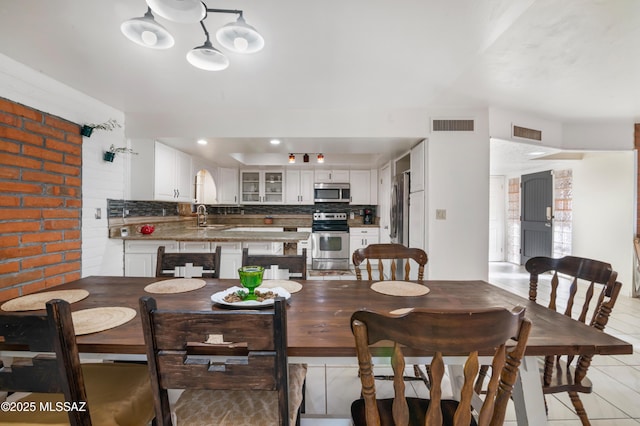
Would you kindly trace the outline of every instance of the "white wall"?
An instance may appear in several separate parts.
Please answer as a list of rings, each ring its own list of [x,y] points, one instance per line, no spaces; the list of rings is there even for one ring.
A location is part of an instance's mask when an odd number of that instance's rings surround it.
[[[102,153],[112,145],[124,147],[124,128],[110,132],[95,130],[91,138],[84,138],[83,144],[82,193],[83,197],[82,220],[82,275],[123,275],[123,252],[122,241],[108,239],[107,211],[106,198],[123,199],[124,177],[123,156],[117,155],[113,163],[102,162]],[[79,124],[105,122],[112,117],[124,126],[124,114],[110,107],[5,56],[0,54],[0,92],[5,98]],[[101,209],[101,219],[95,219],[96,207]]]
[[[565,149],[617,151],[618,150],[630,150],[634,149],[634,124],[633,120],[623,122],[591,123],[586,124],[582,123],[568,124],[563,125],[563,142],[561,148]]]
[[[563,129],[561,123],[549,120],[524,112],[494,108],[489,108],[490,124],[489,134],[491,138],[536,144],[538,143],[543,146],[558,147],[562,146],[563,134]],[[512,136],[512,127],[513,125],[542,131],[542,141],[539,142]]]
[[[618,280],[623,283],[622,294],[631,295],[633,271],[633,249],[635,200],[634,177],[634,151],[623,152],[588,154],[573,167],[573,255],[592,258],[608,262],[618,271]]]
[[[472,110],[459,116],[472,117],[476,120],[474,132],[469,134],[462,132],[434,132],[429,135],[427,147],[428,171],[426,175],[427,205],[426,220],[428,224],[427,243],[427,252],[429,257],[428,274],[429,279],[488,279],[489,171],[489,145],[488,114],[486,110]],[[435,209],[446,209],[446,220],[435,220]],[[452,116],[449,112],[445,114],[433,114],[432,116]]]

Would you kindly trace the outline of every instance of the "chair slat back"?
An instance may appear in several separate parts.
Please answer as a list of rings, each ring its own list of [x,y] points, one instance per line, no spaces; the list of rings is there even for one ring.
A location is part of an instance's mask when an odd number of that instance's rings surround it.
[[[564,314],[593,327],[599,330],[604,330],[614,307],[621,289],[621,283],[616,281],[617,275],[609,263],[590,259],[571,256],[566,256],[562,258],[535,257],[526,262],[525,267],[530,274],[529,299],[540,304],[545,304],[538,298],[538,288],[540,275],[551,272],[548,308],[556,311],[560,310]],[[592,355],[581,355],[576,359],[574,375],[574,382],[579,384],[586,375],[592,359]],[[561,357],[546,356],[543,381],[546,387],[551,384],[552,376],[556,363],[560,362]],[[566,361],[568,366],[574,361],[574,356],[567,356]]]
[[[424,250],[417,248],[410,248],[400,244],[372,244],[367,247],[355,250],[352,256],[353,264],[355,268],[357,280],[362,280],[362,271],[360,265],[365,261],[365,266],[368,276],[368,280],[374,279],[371,264],[371,260],[376,260],[379,274],[378,280],[384,280],[384,265],[383,260],[391,260],[390,265],[390,280],[397,280],[397,266],[395,260],[402,259],[408,260],[404,264],[404,280],[410,280],[410,264],[409,259],[414,260],[418,265],[418,272],[417,276],[418,280],[424,279],[424,268],[429,258]]]
[[[219,278],[221,257],[221,246],[217,246],[215,253],[166,253],[165,246],[159,246],[157,253],[156,277],[170,277],[174,276],[175,267],[184,267],[188,262],[196,266],[203,267],[203,277],[214,278]]]
[[[372,362],[372,352],[382,357],[386,349],[372,346],[381,341],[392,341],[393,347],[391,364],[394,371],[394,384],[393,417],[395,424],[408,424],[409,408],[404,395],[404,352],[434,355],[430,365],[431,401],[426,412],[418,414],[419,424],[443,425],[443,414],[440,403],[442,398],[441,385],[444,372],[443,355],[468,356],[464,369],[464,383],[462,387],[460,402],[454,415],[455,424],[470,425],[471,405],[473,387],[479,368],[478,355],[493,356],[493,367],[487,395],[481,408],[478,420],[478,425],[503,424],[506,407],[517,375],[517,370],[524,352],[531,324],[524,316],[524,308],[518,307],[511,311],[501,308],[476,311],[445,311],[417,309],[403,315],[382,314],[369,311],[358,311],[351,316],[351,324],[355,339],[365,408],[366,424],[379,424],[380,415],[375,397],[375,385]],[[517,343],[507,349],[508,339],[514,339]]]
[[[538,287],[540,275],[551,271],[549,302],[547,308],[557,311],[561,309],[564,314],[589,325],[603,329],[608,319],[608,315],[616,302],[621,284],[616,282],[617,272],[613,270],[610,264],[595,260],[570,256],[556,259],[545,257],[534,257],[526,263],[525,268],[530,274],[529,299],[540,304],[544,304],[538,297]],[[590,319],[588,313],[592,313]]]
[[[46,303],[47,315],[22,315],[0,314],[0,335],[6,344],[23,346],[25,350],[35,352],[50,352],[51,354],[42,354],[28,360],[21,359],[10,367],[6,367],[0,362],[0,391],[21,392],[63,393],[67,402],[87,401],[86,392],[75,336],[69,303],[63,300],[56,299]],[[84,411],[69,411],[68,415],[71,425],[92,425],[89,408]]]
[[[172,425],[167,389],[277,390],[281,424],[289,424],[286,344],[287,335],[285,302],[283,298],[276,298],[273,310],[249,311],[161,311],[152,297],[144,297],[139,300],[157,421],[162,425]]]
[[[305,280],[307,279],[307,252],[306,248],[302,249],[302,255],[250,255],[248,252],[248,248],[244,248],[242,258],[242,266],[252,265],[253,266],[261,266],[268,270],[272,265],[276,265],[281,269],[288,269],[290,277]]]

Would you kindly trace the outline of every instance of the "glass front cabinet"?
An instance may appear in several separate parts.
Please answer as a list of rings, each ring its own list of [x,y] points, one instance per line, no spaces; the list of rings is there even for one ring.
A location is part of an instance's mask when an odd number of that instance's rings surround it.
[[[276,171],[263,171],[243,170],[240,177],[241,191],[241,203],[248,204],[258,204],[262,203],[273,204],[282,204],[284,201],[284,171],[280,170]]]

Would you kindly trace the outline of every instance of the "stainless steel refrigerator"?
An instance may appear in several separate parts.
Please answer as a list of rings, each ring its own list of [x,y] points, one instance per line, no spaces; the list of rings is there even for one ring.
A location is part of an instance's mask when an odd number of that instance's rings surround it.
[[[410,176],[408,171],[395,176],[393,180],[391,195],[390,232],[391,242],[406,245],[409,243],[409,207],[410,185]]]

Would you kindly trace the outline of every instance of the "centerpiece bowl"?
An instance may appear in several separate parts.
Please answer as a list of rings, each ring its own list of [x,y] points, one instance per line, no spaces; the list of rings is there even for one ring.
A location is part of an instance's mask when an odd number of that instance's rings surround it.
[[[255,288],[261,285],[264,271],[264,267],[260,266],[244,266],[240,268],[239,267],[238,271],[241,284],[248,290],[248,294],[245,300],[256,300]]]

